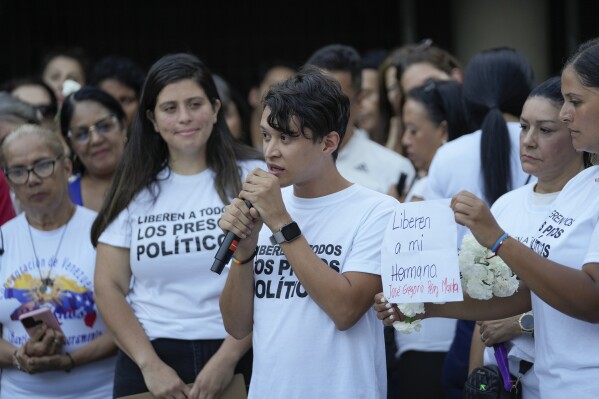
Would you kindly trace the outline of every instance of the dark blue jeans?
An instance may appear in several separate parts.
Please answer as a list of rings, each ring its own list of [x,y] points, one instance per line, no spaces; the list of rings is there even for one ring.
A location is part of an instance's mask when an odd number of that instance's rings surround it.
[[[193,383],[200,371],[208,361],[217,351],[224,340],[193,340],[157,339],[150,342],[160,359],[176,371],[184,383]],[[113,393],[115,398],[144,392],[148,391],[140,369],[126,354],[119,350],[117,357],[115,370],[114,389]],[[247,365],[247,361],[240,361],[238,367],[243,363]],[[249,382],[248,376],[246,375],[246,382]]]

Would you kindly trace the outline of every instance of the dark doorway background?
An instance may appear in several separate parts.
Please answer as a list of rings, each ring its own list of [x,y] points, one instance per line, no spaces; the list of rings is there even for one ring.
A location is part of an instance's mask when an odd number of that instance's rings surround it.
[[[332,43],[352,44],[361,53],[373,48],[390,49],[402,44],[401,13],[407,11],[398,0],[378,0],[356,1],[347,0],[293,1],[186,1],[174,0],[158,2],[149,1],[0,0],[0,36],[3,50],[0,65],[0,83],[10,78],[37,74],[44,54],[59,45],[82,47],[92,62],[112,53],[129,57],[146,69],[158,58],[168,52],[191,51],[205,61],[212,70],[222,75],[243,93],[248,89],[259,66],[273,59],[283,59],[299,66],[320,46]],[[411,36],[432,37],[437,44],[451,51],[449,19],[444,17],[445,23],[421,24],[421,32]],[[440,0],[427,0],[421,10],[434,9],[436,15],[446,15],[452,1]]]
[[[57,46],[76,46],[85,50],[91,63],[111,54],[127,56],[146,69],[163,54],[181,51],[191,52],[197,55],[215,72],[220,74],[243,94],[249,89],[260,66],[274,59],[283,59],[299,67],[317,47],[332,43],[350,44],[362,53],[374,48],[392,49],[406,43],[432,37],[435,44],[454,53],[452,12],[466,4],[456,0],[261,0],[169,0],[160,2],[149,0],[0,0],[0,83],[12,78],[38,74],[43,55]],[[599,35],[599,27],[582,16],[597,15],[599,2],[584,0],[546,0],[550,11],[546,22],[550,28],[548,60],[551,74],[559,73],[564,60],[580,41]]]

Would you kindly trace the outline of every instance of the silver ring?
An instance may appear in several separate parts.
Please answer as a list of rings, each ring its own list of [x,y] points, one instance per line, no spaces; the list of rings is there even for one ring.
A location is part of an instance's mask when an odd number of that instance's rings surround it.
[[[487,339],[484,337],[484,333],[481,333],[480,337],[482,342],[483,342]]]
[[[53,344],[59,345],[61,343],[60,340],[55,338],[53,342],[55,343]]]

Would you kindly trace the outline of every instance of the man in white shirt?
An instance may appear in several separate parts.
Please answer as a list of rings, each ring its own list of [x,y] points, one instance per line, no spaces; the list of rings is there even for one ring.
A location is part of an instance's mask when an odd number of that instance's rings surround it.
[[[412,164],[408,159],[370,139],[366,131],[355,127],[361,91],[361,58],[359,54],[353,47],[339,44],[331,44],[318,49],[307,61],[305,65],[313,65],[327,73],[338,81],[343,91],[350,99],[350,113],[346,133],[341,145],[337,162],[337,167],[343,177],[353,182],[386,194],[394,192],[400,182],[399,193],[400,199],[414,178],[415,170]]]

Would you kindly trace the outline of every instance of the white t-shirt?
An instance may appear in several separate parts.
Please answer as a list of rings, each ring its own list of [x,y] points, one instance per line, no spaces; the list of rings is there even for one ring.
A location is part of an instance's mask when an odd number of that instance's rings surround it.
[[[408,334],[404,334],[399,332],[395,332],[395,339],[398,349],[395,356],[398,358],[405,352],[409,351],[430,352],[448,352],[455,335],[456,319],[440,318],[428,318],[421,321],[421,331]]]
[[[339,152],[336,164],[339,171],[344,178],[353,183],[356,183],[376,191],[387,194],[391,186],[397,184],[402,173],[407,174],[406,184],[412,181],[415,174],[415,170],[412,164],[408,159],[393,151],[377,143],[369,138],[367,132],[362,129],[354,129],[353,135],[347,143]]]
[[[543,399],[561,399],[565,397],[580,399],[598,398],[599,388],[599,324],[593,324],[570,317],[548,305],[533,293],[532,300],[535,322],[535,347],[536,351],[535,370],[540,382],[540,392]],[[567,183],[557,198],[548,217],[541,223],[530,245],[536,252],[559,264],[578,270],[586,263],[599,263],[599,166],[594,166],[581,172]]]
[[[424,176],[415,180],[409,190],[407,196],[406,194],[405,202],[411,202],[415,197],[419,197],[419,199],[424,199],[426,193],[428,181],[428,176]]]
[[[134,199],[103,232],[99,239],[102,243],[130,249],[130,262],[133,280],[129,298],[132,309],[150,339],[165,338],[188,340],[207,339],[222,339],[226,337],[218,302],[229,270],[224,270],[220,276],[210,270],[224,234],[218,225],[224,206],[214,187],[215,173],[209,169],[195,175],[186,176],[177,174],[166,168],[159,174],[159,195],[154,202],[149,192],[144,189]],[[256,167],[265,167],[262,161],[239,162],[243,182],[248,172]]]
[[[551,208],[559,193],[539,194],[534,192],[535,183],[531,183],[505,194],[494,203],[491,210],[502,229],[510,234],[514,238],[525,244],[530,245],[531,237],[537,231],[538,227],[550,212]],[[519,373],[520,359],[535,363],[534,339],[529,335],[520,335],[507,343],[510,372],[515,375]],[[522,377],[523,393],[524,399],[534,399],[539,398],[539,383],[535,372],[532,368]],[[485,364],[496,364],[493,348],[485,348]]]
[[[79,206],[66,226],[52,231],[42,231],[31,227],[31,237],[29,231],[29,226],[24,213],[3,225],[4,252],[1,256],[0,279],[0,318],[3,339],[18,348],[28,340],[28,335],[18,319],[19,314],[43,306],[49,306],[57,317],[67,341],[64,351],[73,352],[106,332],[106,327],[95,305],[93,291],[93,277],[95,265],[95,252],[90,239],[91,226],[96,216],[95,212]],[[27,398],[44,398],[77,399],[81,398],[104,399],[112,396],[115,356],[74,368],[69,374],[62,371],[51,371],[30,375],[13,368],[2,369],[0,399]],[[42,294],[42,279],[53,279],[53,284]],[[35,253],[39,262],[38,269]],[[64,236],[59,247],[63,231]]]
[[[313,398],[341,399],[352,398],[386,399],[386,371],[383,326],[371,307],[354,326],[345,331],[338,330],[328,315],[312,300],[298,280],[279,246],[270,244],[271,231],[266,227],[261,230],[258,245],[259,251],[254,264],[254,315],[253,338],[254,361],[249,398],[273,398],[298,399]],[[319,198],[310,199],[294,197],[292,186],[283,190],[283,198],[288,212],[298,224],[304,236],[317,255],[338,273],[359,272],[380,275],[380,263],[383,235],[396,200],[355,184],[339,192]]]
[[[480,145],[482,130],[464,135],[441,146],[437,151],[429,168],[427,189],[424,199],[431,200],[445,198],[450,198],[465,189],[480,198],[484,199],[484,185],[480,155]],[[512,190],[526,184],[529,175],[522,171],[519,153],[519,145],[520,125],[516,122],[507,122],[511,144],[510,161]],[[458,239],[460,243],[467,230],[464,226],[458,226]],[[530,182],[536,181],[532,176]]]

